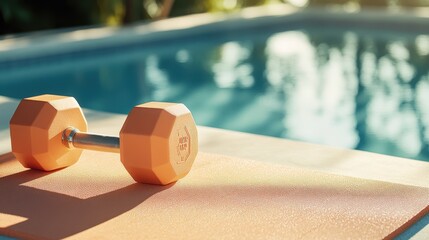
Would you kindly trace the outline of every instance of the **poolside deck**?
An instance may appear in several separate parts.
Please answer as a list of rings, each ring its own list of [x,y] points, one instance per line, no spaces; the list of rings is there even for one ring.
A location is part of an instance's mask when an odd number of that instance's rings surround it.
[[[262,174],[262,168],[269,176],[262,177],[258,175],[261,182],[267,181],[279,187],[292,178],[281,174],[292,173],[301,176],[316,176],[313,185],[319,180],[324,181],[328,178],[344,182],[337,186],[343,187],[354,194],[363,191],[359,186],[375,186],[374,189],[397,189],[398,191],[391,191],[391,197],[385,198],[388,204],[381,202],[377,205],[382,208],[392,203],[393,211],[401,205],[404,211],[414,210],[413,215],[422,214],[412,207],[429,210],[429,188],[429,163],[365,152],[336,148],[236,132],[199,126],[200,153],[195,174],[191,170],[192,179],[188,181],[183,180],[169,189],[162,192],[149,186],[150,193],[143,201],[133,189],[123,186],[129,186],[136,188],[127,178],[126,174],[122,172],[112,179],[105,175],[118,168],[106,162],[109,167],[93,175],[94,167],[98,162],[91,164],[84,160],[77,166],[48,175],[27,176],[27,179],[11,179],[16,183],[32,189],[38,189],[42,188],[46,191],[59,193],[58,198],[63,200],[68,207],[74,207],[72,202],[78,199],[87,199],[108,193],[113,193],[103,201],[106,207],[113,201],[121,199],[120,194],[127,194],[136,202],[126,206],[122,209],[116,209],[112,203],[115,213],[109,212],[109,209],[104,209],[105,213],[101,214],[88,225],[81,224],[67,232],[61,232],[56,236],[67,237],[90,238],[96,236],[100,237],[104,230],[109,229],[109,234],[113,237],[128,236],[123,230],[112,228],[115,221],[123,222],[119,226],[136,225],[137,219],[131,217],[136,209],[145,209],[139,205],[143,202],[151,203],[148,209],[154,221],[158,217],[165,220],[169,217],[179,219],[180,212],[165,206],[157,206],[158,203],[168,203],[168,197],[174,197],[174,193],[181,194],[178,201],[186,204],[186,198],[209,196],[207,186],[199,185],[197,181],[204,180],[201,184],[210,183],[209,179],[226,178],[232,169],[236,169],[236,177],[242,183],[230,192],[224,192],[222,186],[233,183],[223,179],[218,185],[211,185],[208,189],[212,188],[215,193],[225,194],[231,197],[227,202],[232,205],[236,192],[240,192],[242,198],[251,197],[244,189],[246,184],[254,184],[251,173]],[[1,168],[9,168],[15,171],[25,171],[24,167],[20,170],[10,151],[8,123],[18,102],[12,99],[0,97],[0,109],[2,113],[0,117],[0,185],[2,185],[1,178],[7,179],[11,176],[2,176]],[[125,119],[124,115],[110,114],[86,110],[86,115],[90,131],[116,135]],[[6,233],[16,236],[31,237],[31,235],[17,235],[9,227],[26,220],[14,215],[0,205],[0,233]],[[28,197],[35,196],[30,201],[38,202],[37,198],[46,199],[41,193],[32,190],[27,194],[19,192],[21,188],[9,186],[14,192],[9,194],[24,195]],[[257,217],[266,215],[262,211],[253,216],[242,213],[244,217],[253,217],[256,223],[271,225],[282,224],[272,218],[265,222]],[[427,225],[415,235],[413,239],[425,239],[429,234],[429,226]],[[263,200],[263,194],[268,194],[261,184],[261,192],[254,190],[250,191],[258,201]],[[225,227],[220,220],[214,221],[207,231],[213,233],[214,229]],[[384,234],[391,232],[393,226],[378,226],[378,230]],[[224,166],[211,165],[217,160],[226,164],[233,164],[229,168]],[[21,206],[17,211],[23,215],[28,211],[35,211]],[[214,210],[210,205],[214,200],[206,199],[206,209]],[[204,217],[191,207],[186,209],[193,212],[195,216]],[[115,155],[104,154],[100,158],[114,159]],[[94,153],[85,153],[83,158],[94,158]],[[204,231],[189,231],[198,233],[194,237],[203,236]],[[406,190],[407,194],[416,193],[415,197],[402,196]],[[344,195],[342,200],[354,202]],[[72,200],[64,200],[64,196],[72,196]],[[272,205],[273,209],[265,209],[273,212],[278,205]],[[70,209],[63,211],[68,214],[74,213]],[[165,211],[157,215],[155,210],[161,210]],[[395,223],[394,230],[402,224]],[[95,182],[92,176],[101,178]],[[79,188],[89,190],[80,193]],[[240,219],[229,215],[224,215],[233,219]],[[33,229],[42,229],[45,227],[37,226]],[[243,169],[239,169],[239,164],[243,164]],[[215,171],[224,169],[226,173]],[[371,195],[373,199],[377,199],[377,195]],[[240,204],[231,207],[241,208]],[[220,215],[228,210],[222,209]],[[365,212],[365,207],[357,204],[364,209],[361,213]],[[388,182],[380,185],[379,181]],[[362,225],[358,232],[364,230]],[[213,171],[207,170],[210,165]],[[150,229],[140,229],[144,232]],[[244,223],[242,227],[249,227]],[[280,234],[282,230],[275,230]],[[421,187],[423,188],[414,188],[410,186]],[[322,193],[323,198],[328,196]],[[395,219],[387,217],[390,221]],[[280,189],[275,188],[275,193]],[[182,221],[190,221],[188,218]],[[385,237],[391,235],[379,235]],[[87,178],[88,184],[84,183]],[[33,217],[38,215],[34,212]],[[62,183],[68,187],[61,186]],[[223,235],[227,237],[232,235]]]

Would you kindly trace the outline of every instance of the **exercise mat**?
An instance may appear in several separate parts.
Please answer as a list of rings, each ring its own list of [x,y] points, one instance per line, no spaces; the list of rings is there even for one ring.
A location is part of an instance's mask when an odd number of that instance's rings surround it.
[[[48,173],[23,168],[10,153],[0,155],[0,234],[27,239],[57,239],[61,238],[94,239],[268,239],[276,238],[287,239],[375,239],[390,238],[398,234],[429,211],[429,189],[417,187],[336,175],[310,170],[204,153],[199,154],[189,175],[177,183],[166,186],[158,186],[135,183],[122,166],[116,154],[85,151],[78,163],[68,168]]]

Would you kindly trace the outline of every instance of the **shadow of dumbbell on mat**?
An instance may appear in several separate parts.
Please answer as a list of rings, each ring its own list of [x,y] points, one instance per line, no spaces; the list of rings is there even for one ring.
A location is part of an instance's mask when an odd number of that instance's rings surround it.
[[[84,231],[110,220],[133,209],[153,195],[169,188],[175,183],[164,186],[134,183],[123,188],[85,199],[82,199],[60,193],[44,190],[23,185],[25,183],[38,179],[55,172],[55,171],[48,172],[27,170],[0,178],[0,209],[0,213],[21,217],[25,220],[4,227],[0,227],[0,235],[4,234],[20,238],[62,239]],[[142,219],[142,221],[149,220],[151,219]],[[7,222],[4,218],[2,222]]]

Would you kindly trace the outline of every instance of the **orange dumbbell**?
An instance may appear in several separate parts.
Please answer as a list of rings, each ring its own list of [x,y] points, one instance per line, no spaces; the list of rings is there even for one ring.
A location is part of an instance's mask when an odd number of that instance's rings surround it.
[[[34,97],[23,99],[11,119],[10,124],[10,131],[12,147],[12,152],[24,167],[48,171],[54,170],[70,166],[76,162],[84,149],[119,153],[123,165],[136,182],[165,185],[184,177],[190,170],[198,151],[198,139],[196,126],[191,113],[183,104],[152,102],[139,105],[131,110],[120,132],[120,137],[109,136],[87,133],[87,122],[77,101],[72,97],[52,95],[43,95]]]

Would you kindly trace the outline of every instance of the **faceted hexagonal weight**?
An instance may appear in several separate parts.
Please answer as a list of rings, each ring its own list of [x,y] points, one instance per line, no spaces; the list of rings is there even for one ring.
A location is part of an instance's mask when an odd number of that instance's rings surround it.
[[[134,179],[134,181],[155,184],[167,184],[178,180],[186,175],[190,170],[198,151],[198,139],[196,126],[191,113],[183,104],[169,103],[159,103],[151,102],[134,107],[130,112],[120,132],[120,150],[121,160],[126,169]]]
[[[10,123],[10,131],[12,146],[12,151],[16,157],[24,167],[48,171],[66,167],[75,163],[79,158],[82,151],[77,149],[71,150],[63,145],[61,139],[63,130],[70,126],[74,126],[82,131],[87,131],[87,123],[84,117],[81,109],[76,100],[72,97],[68,97],[53,95],[42,95],[40,96],[23,99],[12,117]]]

